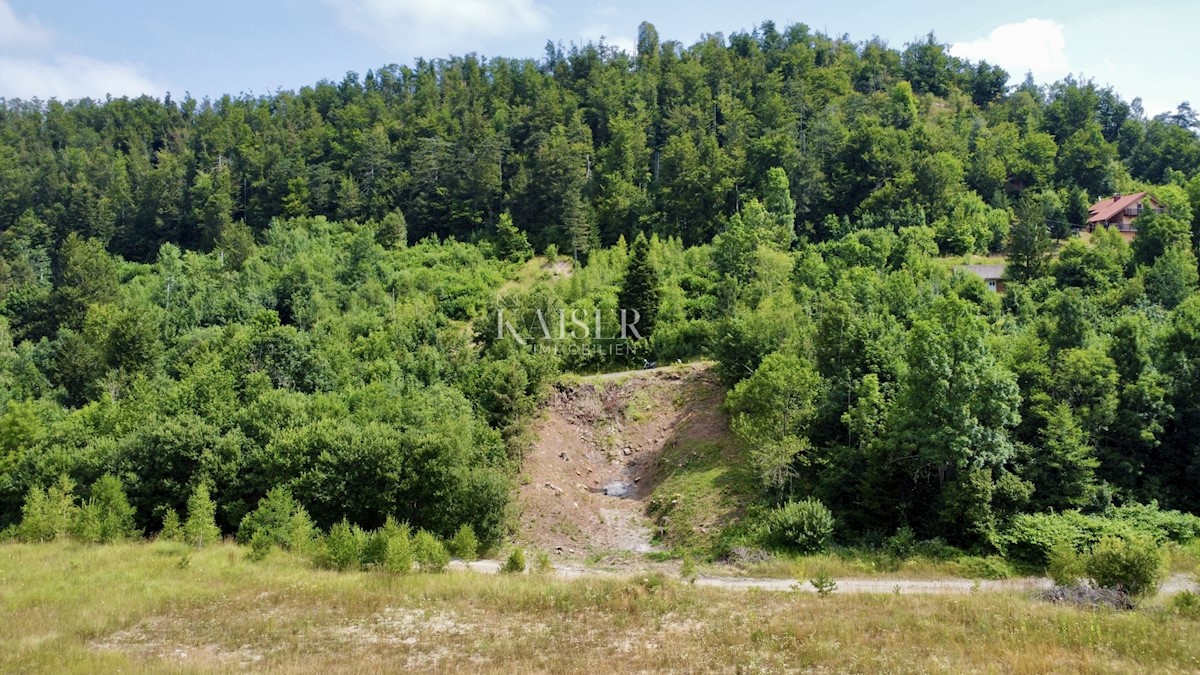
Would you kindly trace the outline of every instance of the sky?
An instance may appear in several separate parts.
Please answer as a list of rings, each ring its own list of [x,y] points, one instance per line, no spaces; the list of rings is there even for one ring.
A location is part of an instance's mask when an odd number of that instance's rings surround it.
[[[386,65],[471,52],[486,56],[542,57],[548,39],[566,45],[603,39],[616,47],[631,50],[640,21],[653,22],[661,37],[690,45],[706,34],[750,30],[766,19],[781,28],[799,22],[832,36],[847,35],[856,42],[878,37],[898,49],[932,31],[960,57],[1000,64],[1018,84],[1029,71],[1042,84],[1073,74],[1113,86],[1127,101],[1139,96],[1148,115],[1174,109],[1182,101],[1200,102],[1200,4],[1194,0],[1162,0],[1138,3],[1103,0],[1013,0],[990,3],[914,0],[818,2],[799,0],[762,0],[669,2],[606,0],[583,4],[562,0],[211,0],[187,3],[158,0],[124,0],[115,3],[73,0],[0,0],[0,98],[55,99],[132,95],[218,97],[226,93],[268,94]]]

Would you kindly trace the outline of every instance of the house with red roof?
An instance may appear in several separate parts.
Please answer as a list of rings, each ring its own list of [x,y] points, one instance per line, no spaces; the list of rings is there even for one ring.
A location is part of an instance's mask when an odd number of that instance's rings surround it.
[[[1088,232],[1093,232],[1097,226],[1115,227],[1127,239],[1132,239],[1136,233],[1135,219],[1149,209],[1160,213],[1163,209],[1162,205],[1152,196],[1145,192],[1139,192],[1128,195],[1116,194],[1092,205],[1089,210],[1089,219],[1087,225]]]

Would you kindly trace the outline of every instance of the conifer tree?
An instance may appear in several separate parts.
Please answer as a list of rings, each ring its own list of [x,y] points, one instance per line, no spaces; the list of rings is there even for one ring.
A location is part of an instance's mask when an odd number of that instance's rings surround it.
[[[635,310],[639,318],[636,327],[637,333],[643,338],[649,338],[655,325],[660,298],[658,273],[650,259],[650,245],[644,233],[639,233],[630,251],[629,261],[624,281],[618,299],[619,308],[627,311],[628,320],[632,322]]]

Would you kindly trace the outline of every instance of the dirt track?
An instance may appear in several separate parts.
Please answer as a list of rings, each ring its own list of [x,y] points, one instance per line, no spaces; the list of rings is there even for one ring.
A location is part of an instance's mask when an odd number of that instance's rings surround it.
[[[879,577],[869,578],[837,579],[837,593],[904,594],[967,594],[975,592],[1024,592],[1052,588],[1053,584],[1048,578],[1029,577],[1001,580],[941,579],[931,580],[919,580]],[[792,579],[758,578],[723,576],[698,576],[694,585],[736,590],[787,591],[816,592],[811,584]],[[555,564],[553,574],[565,579],[634,577],[647,571],[634,568],[621,571],[606,571],[580,566]],[[482,560],[466,563],[456,560],[450,565],[453,570],[483,573],[498,573],[502,565],[500,560]],[[1171,595],[1186,590],[1196,590],[1196,585],[1188,575],[1174,574],[1160,588],[1160,594]]]

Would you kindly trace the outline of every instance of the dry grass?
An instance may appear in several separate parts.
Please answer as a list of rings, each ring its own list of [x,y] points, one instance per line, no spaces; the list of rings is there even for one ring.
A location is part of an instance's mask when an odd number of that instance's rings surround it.
[[[562,581],[543,577],[458,573],[400,578],[378,573],[336,573],[314,570],[280,553],[254,564],[232,545],[192,553],[165,543],[105,547],[50,545],[0,545],[0,671],[89,672],[117,670],[195,672],[238,670],[372,672],[381,670],[570,671],[766,671],[795,670],[886,671],[1120,672],[1200,669],[1199,623],[1152,610],[1123,613],[1084,611],[1038,603],[1020,595],[986,594],[953,597],[870,595],[818,597],[812,594],[724,591],[686,586],[654,579]]]

